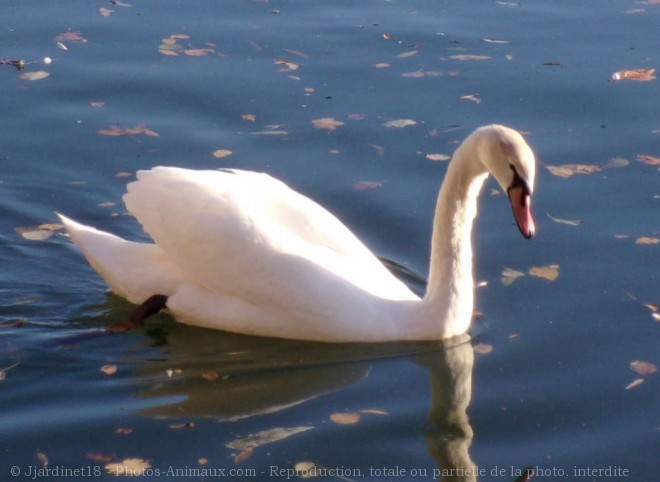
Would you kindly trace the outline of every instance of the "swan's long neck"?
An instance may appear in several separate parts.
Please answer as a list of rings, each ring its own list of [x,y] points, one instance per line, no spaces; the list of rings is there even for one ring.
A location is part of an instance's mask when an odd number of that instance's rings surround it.
[[[475,158],[477,154],[469,143],[464,143],[456,152],[450,164],[439,194],[434,221],[429,278],[427,292],[422,302],[425,320],[431,325],[426,327],[437,335],[447,337],[465,332],[471,320],[473,308],[473,284],[471,234],[474,219],[477,213],[477,196],[488,174],[480,161]]]

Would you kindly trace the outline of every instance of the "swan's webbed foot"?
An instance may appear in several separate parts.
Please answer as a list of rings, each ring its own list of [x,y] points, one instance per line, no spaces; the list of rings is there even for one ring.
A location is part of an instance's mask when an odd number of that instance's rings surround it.
[[[109,326],[106,330],[111,333],[117,333],[131,330],[139,327],[144,324],[145,319],[165,308],[167,303],[168,297],[164,295],[157,294],[150,297],[139,306],[131,315],[128,319],[122,320]]]

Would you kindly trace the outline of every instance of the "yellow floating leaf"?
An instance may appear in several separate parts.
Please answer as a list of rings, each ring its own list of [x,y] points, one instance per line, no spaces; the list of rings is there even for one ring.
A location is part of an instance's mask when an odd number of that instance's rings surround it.
[[[150,137],[159,137],[158,133],[148,128],[143,124],[132,127],[123,127],[117,124],[113,124],[105,128],[98,130],[97,133],[102,135],[109,136],[116,136],[114,137],[129,135],[135,135],[142,134],[146,135]]]
[[[524,276],[526,275],[522,272],[518,271],[505,267],[502,273],[501,283],[506,286],[513,284],[517,278]]]
[[[230,150],[220,149],[213,151],[213,156],[217,158],[223,158],[231,155],[232,153],[232,151]]]
[[[452,157],[446,154],[438,153],[428,153],[427,155],[426,153],[426,158],[433,161],[446,161],[450,159]]]
[[[19,78],[30,81],[36,81],[44,79],[50,76],[50,73],[49,73],[45,71],[34,71],[32,72],[25,72],[19,75]]]
[[[640,378],[636,379],[630,383],[624,388],[627,390],[629,390],[638,386],[644,383],[644,379]]]
[[[101,366],[100,371],[104,374],[109,376],[113,375],[117,373],[118,369],[117,365],[113,364],[108,364]]]
[[[601,171],[600,167],[595,165],[573,164],[564,164],[566,165],[554,166],[547,166],[547,168],[553,175],[565,178],[568,178],[575,174],[589,174]]]
[[[308,461],[302,461],[304,462],[299,462],[294,465],[294,467],[297,476],[303,479],[312,478],[317,476],[317,466],[314,462]]]
[[[333,118],[325,117],[327,118],[321,118],[313,120],[312,119],[312,123],[316,128],[328,130],[335,130],[339,127],[344,125],[344,122],[337,120]]]
[[[648,155],[637,155],[637,160],[646,164],[651,165],[660,165],[660,158]]]
[[[640,375],[649,375],[657,372],[657,366],[650,362],[639,360],[635,360],[630,363],[630,368],[635,372]]]
[[[388,128],[403,128],[415,125],[418,123],[414,120],[410,119],[395,119],[397,120],[392,120],[384,123],[384,126]]]
[[[140,458],[128,458],[118,462],[113,462],[106,465],[105,470],[110,474],[118,476],[143,476],[151,466],[150,462]]]
[[[337,412],[330,415],[330,420],[336,424],[345,425],[349,425],[356,424],[360,421],[361,417],[359,413],[355,412]]]
[[[529,271],[530,275],[546,279],[550,281],[554,281],[558,278],[559,274],[559,265],[554,264],[549,266],[539,267],[532,267]]]
[[[474,345],[473,348],[476,353],[483,354],[487,354],[492,352],[494,348],[491,344],[481,343]]]
[[[657,78],[654,76],[656,69],[651,68],[649,69],[639,69],[621,70],[616,72],[612,74],[612,80],[618,81],[619,80],[649,81]]]
[[[660,243],[660,238],[650,237],[644,236],[636,239],[636,244],[645,245],[651,245]]]

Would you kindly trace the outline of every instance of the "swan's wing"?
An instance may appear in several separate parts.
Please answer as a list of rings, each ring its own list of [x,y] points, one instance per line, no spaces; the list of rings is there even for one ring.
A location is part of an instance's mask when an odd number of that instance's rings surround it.
[[[328,272],[378,296],[399,299],[415,299],[406,286],[390,274],[370,251],[334,216],[315,202],[291,189],[283,183],[265,174],[236,170],[210,171],[194,171],[178,168],[158,167],[151,170],[138,172],[138,181],[129,184],[124,200],[128,209],[139,221],[155,241],[190,278],[211,291],[248,296],[255,300],[278,293],[278,286],[287,285],[293,290],[306,282],[319,280],[319,267]]]

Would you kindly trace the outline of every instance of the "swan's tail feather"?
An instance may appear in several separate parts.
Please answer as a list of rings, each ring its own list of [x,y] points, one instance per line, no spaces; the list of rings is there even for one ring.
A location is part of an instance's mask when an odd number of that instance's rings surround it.
[[[154,244],[131,242],[89,226],[83,225],[58,213],[59,217],[75,245],[80,249],[91,265],[107,283],[114,292],[132,302],[138,304],[155,294],[173,295],[182,280],[182,273],[159,247]]]

